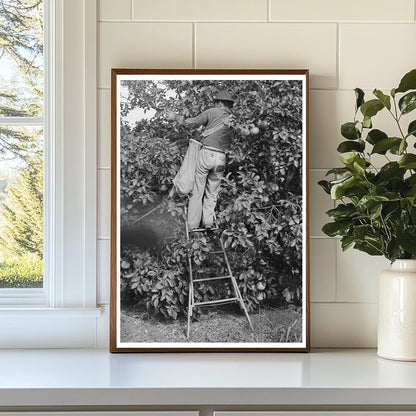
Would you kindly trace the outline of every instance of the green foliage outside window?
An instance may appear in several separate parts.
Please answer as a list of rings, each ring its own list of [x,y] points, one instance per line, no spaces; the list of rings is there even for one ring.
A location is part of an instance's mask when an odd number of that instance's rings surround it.
[[[43,146],[42,125],[37,128],[30,127],[32,117],[43,117],[43,2],[39,0],[0,0],[0,117],[14,117],[27,118],[27,124],[0,124],[0,178],[2,185],[0,192],[0,288],[9,287],[42,287],[43,227]]]

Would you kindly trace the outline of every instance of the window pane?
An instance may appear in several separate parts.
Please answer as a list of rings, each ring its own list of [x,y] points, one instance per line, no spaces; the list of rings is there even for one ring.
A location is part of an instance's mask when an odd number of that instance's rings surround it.
[[[24,127],[0,126],[0,268],[0,288],[42,287],[43,283],[43,185],[43,129],[39,127]]]
[[[22,117],[27,116],[41,116],[43,112],[43,73],[44,69],[43,48],[43,19],[42,0],[0,0],[0,30],[1,34],[0,51],[0,116]]]

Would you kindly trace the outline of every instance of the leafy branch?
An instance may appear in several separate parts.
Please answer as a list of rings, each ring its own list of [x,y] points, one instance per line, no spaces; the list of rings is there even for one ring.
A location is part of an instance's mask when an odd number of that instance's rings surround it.
[[[373,92],[375,97],[365,102],[365,92],[359,88],[355,89],[356,100],[354,120],[341,125],[341,134],[346,140],[340,143],[337,149],[343,167],[335,168],[328,171],[327,176],[331,174],[336,175],[334,180],[322,180],[318,183],[333,199],[340,202],[335,208],[326,212],[333,221],[324,225],[322,231],[330,237],[340,236],[343,250],[352,247],[372,255],[382,255],[393,262],[397,259],[416,259],[416,153],[409,151],[410,139],[413,143],[416,136],[416,120],[410,121],[405,134],[402,124],[402,116],[410,113],[416,109],[416,69],[413,69],[402,78],[397,88],[393,88],[389,96],[376,88]],[[388,111],[394,120],[397,127],[397,134],[389,134],[373,127],[373,117],[383,110]],[[377,169],[374,160],[377,154],[387,158],[387,163]]]

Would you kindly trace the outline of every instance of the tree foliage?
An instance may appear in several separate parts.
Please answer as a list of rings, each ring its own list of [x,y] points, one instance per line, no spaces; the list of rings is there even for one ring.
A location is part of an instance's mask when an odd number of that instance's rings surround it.
[[[4,194],[0,195],[0,247],[3,254],[14,255],[18,254],[27,259],[29,253],[34,253],[38,258],[42,258],[43,249],[43,136],[41,131],[35,128],[15,126],[11,122],[9,126],[5,125],[0,126],[0,160],[10,169],[16,169],[16,180],[8,184]],[[0,61],[2,68],[0,75],[0,117],[27,117],[30,126],[30,117],[43,116],[43,2],[39,0],[0,0]],[[39,273],[34,271],[39,286]]]
[[[341,126],[341,134],[346,140],[338,146],[339,157],[344,167],[332,169],[326,173],[338,176],[333,180],[323,180],[319,183],[332,199],[339,201],[337,207],[326,212],[334,220],[323,227],[323,231],[331,237],[340,236],[343,250],[352,247],[372,255],[381,255],[392,261],[399,259],[416,259],[416,154],[410,150],[409,145],[413,143],[416,135],[416,120],[406,122],[407,128],[403,128],[403,116],[416,110],[416,68],[402,77],[398,87],[388,95],[376,89],[372,92],[375,97],[365,102],[365,94],[361,89],[356,88],[355,116],[353,121],[345,123]],[[387,111],[393,119],[397,128],[395,132],[387,133],[374,127],[372,119],[381,111]],[[381,166],[374,161],[381,156],[386,159],[386,163]]]
[[[15,183],[8,186],[4,199],[0,204],[0,245],[2,253],[17,254],[23,254],[26,252],[36,253],[41,259],[43,255],[43,185],[42,168],[38,165],[43,162],[38,159],[37,161],[33,160],[28,167],[22,168],[18,173]]]
[[[0,116],[11,117],[41,116],[43,111],[43,13],[41,0],[0,0],[0,63],[9,70],[2,71],[0,81]],[[37,151],[39,143],[33,140],[33,136],[14,128],[6,126],[0,126],[0,152],[7,157],[17,157],[23,159],[30,159],[33,152]]]
[[[180,125],[167,121],[163,112],[168,109],[186,116],[194,116],[213,105],[213,97],[218,90],[226,88],[236,99],[233,109],[235,136],[227,156],[226,174],[217,206],[217,219],[224,232],[224,240],[233,270],[246,302],[251,310],[265,302],[289,302],[300,300],[302,295],[302,161],[302,85],[300,81],[267,80],[263,81],[123,81],[121,144],[121,219],[125,227],[130,226],[145,213],[160,205],[154,218],[146,217],[147,222],[158,236],[158,244],[144,249],[123,245],[121,268],[122,296],[133,296],[150,310],[174,319],[186,311],[188,283],[188,254],[192,257],[197,270],[213,266],[227,273],[218,256],[209,254],[215,251],[214,240],[205,235],[196,235],[188,243],[184,233],[184,201],[180,199],[168,200],[167,192],[180,165],[190,139],[198,136],[199,130],[191,131]],[[196,286],[196,298],[202,301],[218,298],[222,289],[214,285],[202,282]],[[150,118],[139,120],[134,126],[127,122],[136,108],[142,109]]]

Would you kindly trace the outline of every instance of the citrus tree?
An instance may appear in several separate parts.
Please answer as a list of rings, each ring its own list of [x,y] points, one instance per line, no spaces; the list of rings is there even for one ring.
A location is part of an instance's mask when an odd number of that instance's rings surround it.
[[[249,309],[253,310],[261,303],[281,304],[301,300],[302,292],[302,82],[292,80],[237,81],[123,81],[123,88],[121,140],[121,219],[125,228],[138,227],[137,234],[143,231],[144,225],[136,219],[157,208],[153,214],[146,217],[147,227],[151,223],[156,236],[154,245],[122,245],[121,275],[122,295],[146,304],[148,309],[174,319],[186,311],[188,288],[188,255],[192,256],[196,267],[221,266],[217,257],[209,255],[214,250],[213,239],[206,235],[195,235],[190,241],[186,240],[184,230],[184,199],[169,199],[167,195],[175,175],[179,168],[190,138],[198,138],[199,132],[166,120],[164,113],[167,108],[188,117],[194,116],[213,105],[213,98],[216,92],[223,89],[229,91],[236,101],[233,107],[235,134],[228,154],[225,175],[217,207],[217,215],[234,273]],[[202,282],[196,289],[196,299],[207,300],[218,297],[220,288]],[[133,125],[130,119],[137,108],[141,109],[143,117]]]

